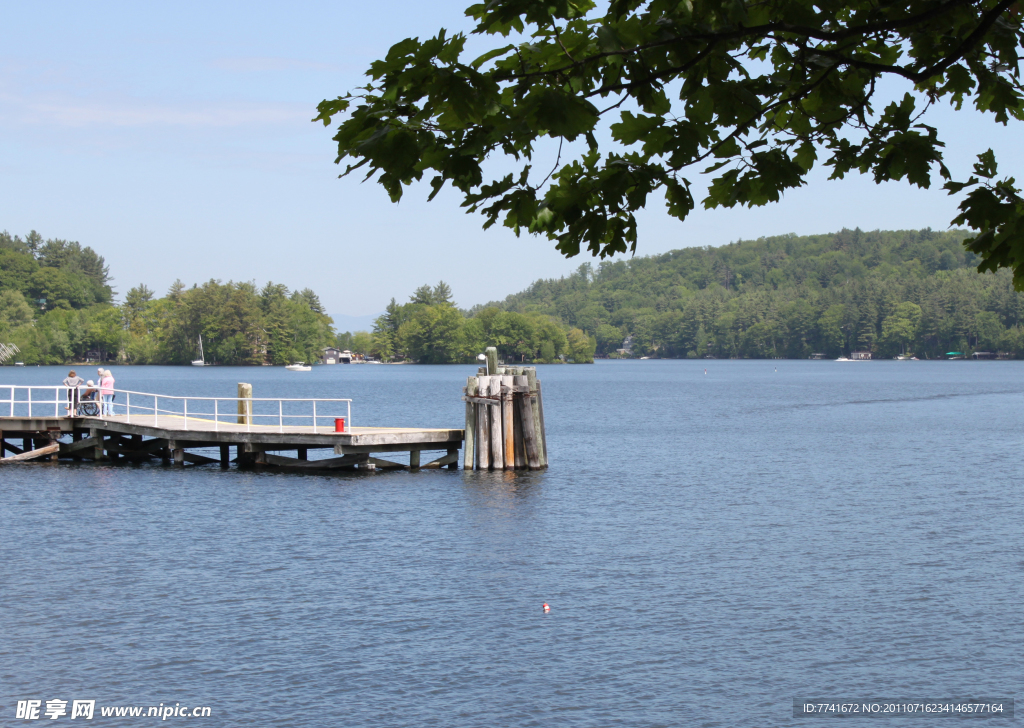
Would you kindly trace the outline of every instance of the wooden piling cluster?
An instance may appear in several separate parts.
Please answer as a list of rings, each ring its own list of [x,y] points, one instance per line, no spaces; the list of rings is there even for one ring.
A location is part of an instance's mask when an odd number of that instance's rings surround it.
[[[497,366],[496,350],[490,347],[487,351],[487,367],[481,367],[477,376],[468,378],[463,399],[466,405],[464,468],[482,470],[535,470],[547,467],[548,463],[541,386],[534,367]]]

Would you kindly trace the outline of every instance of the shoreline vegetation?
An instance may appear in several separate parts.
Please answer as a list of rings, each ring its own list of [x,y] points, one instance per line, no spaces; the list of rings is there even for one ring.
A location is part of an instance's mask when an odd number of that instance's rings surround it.
[[[229,365],[283,365],[296,361],[317,362],[329,346],[389,363],[470,363],[486,346],[496,346],[503,361],[520,363],[592,362],[595,358],[808,358],[816,354],[834,358],[855,351],[870,351],[877,359],[913,354],[921,358],[944,358],[947,352],[997,351],[1012,359],[1024,355],[1024,295],[1014,289],[1010,271],[981,274],[974,268],[980,260],[962,246],[966,231],[856,231],[810,236],[784,235],[716,247],[694,247],[622,261],[583,264],[569,277],[541,280],[501,301],[459,310],[446,283],[419,287],[404,304],[393,298],[371,331],[338,332],[312,289],[292,290],[281,284],[211,280],[189,288],[177,280],[162,298],[142,283],[117,300],[104,258],[76,242],[43,238],[34,231],[23,238],[0,232],[0,341],[17,345],[24,364],[58,364],[99,361],[121,364],[188,364],[198,356],[198,339],[201,334],[207,363]]]
[[[592,363],[596,340],[544,314],[485,311],[469,317],[454,304],[450,287],[445,282],[417,289],[406,304],[393,299],[371,332],[337,332],[316,293],[309,288],[293,291],[281,284],[212,280],[189,287],[177,280],[161,299],[145,283],[131,288],[118,303],[104,258],[75,241],[45,240],[35,230],[23,238],[0,232],[0,341],[18,346],[18,361],[27,365],[85,363],[188,365],[198,358],[201,335],[206,363],[226,365],[285,365],[298,361],[318,363],[327,347],[336,347],[387,362],[470,363],[488,346],[496,346],[505,361],[540,363]]]

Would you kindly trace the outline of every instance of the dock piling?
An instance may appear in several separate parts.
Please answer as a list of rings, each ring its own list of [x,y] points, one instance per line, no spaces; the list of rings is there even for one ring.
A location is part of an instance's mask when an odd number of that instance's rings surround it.
[[[548,467],[548,462],[540,382],[533,367],[495,366],[496,375],[481,374],[467,379],[465,393],[467,434],[466,468],[473,467],[483,470],[493,469],[498,470],[538,469]]]
[[[501,385],[500,389],[501,397],[502,426],[503,438],[503,458],[505,470],[513,470],[515,466],[515,458],[514,435],[515,434],[513,408],[513,377],[509,375],[502,375],[501,380]]]
[[[253,395],[252,385],[248,383],[238,383],[237,387],[238,405],[238,424],[250,426],[252,423],[252,403],[251,399]]]
[[[477,428],[476,459],[477,469],[486,470],[490,469],[490,423],[489,404],[477,404]],[[489,393],[490,379],[487,375],[478,378],[478,393],[480,397],[484,397]]]
[[[504,470],[504,451],[503,422],[500,399],[501,391],[501,377],[496,375],[490,377],[489,394],[495,403],[487,408],[490,410],[491,457],[494,470]]]
[[[463,469],[468,470],[474,469],[475,463],[476,423],[476,411],[477,405],[470,401],[466,401],[465,406],[465,413],[466,417],[465,428],[464,453],[464,460]],[[477,377],[467,377],[466,394],[467,398],[476,396],[477,392]]]

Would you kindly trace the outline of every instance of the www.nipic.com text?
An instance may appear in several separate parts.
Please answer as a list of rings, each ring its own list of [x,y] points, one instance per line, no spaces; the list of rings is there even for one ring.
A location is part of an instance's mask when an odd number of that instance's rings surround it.
[[[62,717],[92,719],[96,711],[96,700],[66,700],[55,699],[46,701],[38,700],[18,700],[15,719],[29,720],[48,719],[57,719]],[[98,710],[101,717],[156,717],[164,720],[168,718],[211,717],[211,710],[210,706],[190,708],[177,703],[172,706],[161,703],[157,706],[100,706]]]

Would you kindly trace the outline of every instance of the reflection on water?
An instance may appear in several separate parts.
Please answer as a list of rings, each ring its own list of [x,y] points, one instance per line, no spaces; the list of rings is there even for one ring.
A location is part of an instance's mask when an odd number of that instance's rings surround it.
[[[1014,362],[879,362],[847,368],[832,362],[645,361],[542,368],[552,469],[539,473],[439,471],[303,475],[160,465],[36,464],[0,470],[0,616],[0,710],[11,723],[17,699],[97,699],[97,705],[211,705],[217,725],[338,726],[789,725],[793,696],[1013,696],[1021,675],[1021,399],[1023,366]],[[298,375],[275,368],[115,368],[119,386],[178,395],[231,396],[238,381],[253,382],[256,396],[351,397],[359,424],[461,426],[460,388],[473,367],[335,367]],[[64,370],[3,368],[0,383],[58,383]]]

